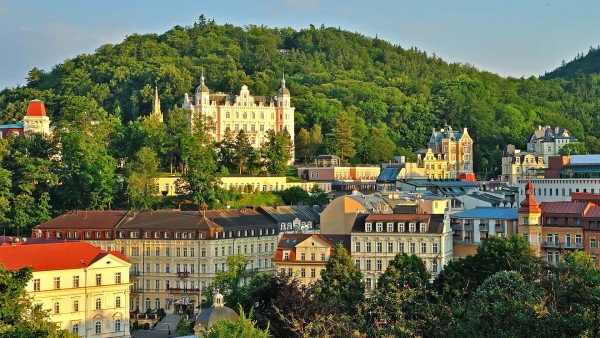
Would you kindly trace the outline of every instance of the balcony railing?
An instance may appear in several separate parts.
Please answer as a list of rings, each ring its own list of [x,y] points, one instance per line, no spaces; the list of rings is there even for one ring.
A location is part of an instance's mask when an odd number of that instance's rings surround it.
[[[498,232],[504,232],[505,230],[505,226],[502,224],[495,224],[495,231]]]
[[[479,226],[479,230],[482,231],[487,231],[489,230],[488,225],[487,223],[480,223]]]
[[[570,242],[566,243],[564,242],[548,241],[544,241],[542,245],[542,247],[546,248],[567,249],[573,249],[582,250],[585,248],[584,247],[582,243],[576,243]]]
[[[458,231],[462,231],[463,229],[463,225],[461,224],[452,224],[451,226],[453,230]]]
[[[132,287],[130,291],[133,295],[134,293],[137,294],[145,292],[143,288],[136,288]]]
[[[464,225],[464,229],[467,231],[473,231],[473,227],[474,228],[472,223],[469,223]]]
[[[185,271],[179,271],[181,272],[177,272],[178,277],[181,278],[188,278],[189,276],[189,272]]]
[[[140,275],[140,271],[138,270],[133,270],[135,271],[130,271],[129,276],[132,277],[139,277]]]
[[[173,287],[171,288],[167,288],[166,291],[172,294],[187,294],[198,293],[200,289],[198,288],[179,288]]]

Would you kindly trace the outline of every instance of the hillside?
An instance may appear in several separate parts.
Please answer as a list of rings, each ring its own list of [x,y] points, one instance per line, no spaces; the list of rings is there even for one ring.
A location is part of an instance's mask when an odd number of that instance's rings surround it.
[[[585,135],[598,136],[599,125],[597,94],[599,77],[593,76],[571,81],[560,79],[541,81],[537,78],[519,79],[501,77],[465,64],[449,64],[434,55],[429,55],[415,48],[407,49],[379,39],[330,27],[311,27],[299,31],[289,28],[272,28],[261,26],[236,27],[229,24],[218,24],[200,17],[192,26],[177,26],[162,34],[130,35],[120,44],[100,46],[92,55],[79,55],[48,70],[31,69],[26,86],[0,92],[0,121],[5,122],[23,117],[28,99],[43,99],[53,120],[58,120],[73,96],[82,96],[94,101],[108,112],[126,122],[150,113],[155,83],[159,89],[163,111],[182,104],[184,93],[193,93],[198,84],[203,67],[206,75],[206,83],[210,90],[234,93],[245,83],[255,95],[274,95],[284,71],[296,111],[296,134],[303,128],[310,130],[317,124],[321,125],[324,138],[322,152],[336,152],[331,140],[331,132],[337,117],[342,109],[349,113],[354,131],[356,154],[352,162],[369,161],[369,135],[382,134],[404,152],[424,147],[433,129],[448,123],[456,129],[466,127],[474,139],[476,171],[499,167],[501,149],[509,142],[522,147],[528,134],[540,124],[565,127],[582,140]]]
[[[582,53],[577,55],[574,59],[567,63],[563,62],[561,66],[541,77],[542,80],[548,80],[558,78],[568,79],[568,80],[580,77],[584,75],[596,74],[600,73],[600,49],[590,47],[590,49],[586,55]]]

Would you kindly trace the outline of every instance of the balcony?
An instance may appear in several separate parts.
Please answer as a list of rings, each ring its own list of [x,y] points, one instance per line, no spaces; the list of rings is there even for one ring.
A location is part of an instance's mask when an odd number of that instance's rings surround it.
[[[144,292],[144,289],[142,288],[137,287],[136,289],[136,287],[132,287],[130,291],[131,294],[140,294]]]
[[[473,224],[471,223],[465,223],[464,226],[465,231],[473,231]]]
[[[189,272],[185,271],[179,271],[181,272],[177,272],[178,278],[184,279],[189,277]]]
[[[139,277],[140,275],[140,271],[138,270],[133,270],[135,271],[130,271],[129,276],[132,277]]]
[[[453,230],[458,231],[462,231],[464,228],[462,224],[458,223],[454,224],[451,225],[451,226]]]
[[[581,250],[585,249],[582,243],[578,243],[568,242],[569,243],[550,241],[544,241],[542,245],[543,248],[564,249]]]
[[[502,224],[495,224],[495,232],[505,232],[505,226]]]
[[[174,287],[172,288],[168,288],[165,290],[171,294],[194,294],[199,292],[199,288],[178,288]]]
[[[480,223],[479,226],[479,230],[482,231],[489,231],[489,227],[487,223]]]

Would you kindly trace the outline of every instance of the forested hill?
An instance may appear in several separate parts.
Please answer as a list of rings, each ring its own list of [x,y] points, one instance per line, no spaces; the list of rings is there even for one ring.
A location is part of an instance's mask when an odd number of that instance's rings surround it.
[[[563,61],[560,67],[542,76],[541,79],[546,80],[557,78],[561,78],[569,80],[587,75],[600,73],[600,45],[598,49],[591,46],[587,54],[579,53],[574,59],[569,62]]]
[[[467,127],[475,142],[476,169],[499,167],[501,148],[510,143],[523,147],[527,135],[540,124],[565,127],[582,140],[587,135],[598,136],[600,124],[597,94],[599,76],[589,76],[569,81],[561,79],[542,81],[534,77],[527,79],[504,78],[464,64],[449,64],[438,57],[415,49],[406,49],[380,39],[329,27],[310,27],[299,31],[289,28],[272,28],[261,26],[238,27],[206,20],[202,17],[192,25],[184,27],[177,26],[162,34],[130,35],[120,44],[100,46],[94,54],[77,56],[49,70],[32,69],[28,74],[27,86],[0,91],[0,121],[5,122],[23,117],[28,99],[43,99],[53,120],[58,120],[68,104],[70,96],[82,96],[95,101],[109,113],[120,116],[123,123],[150,112],[155,83],[157,83],[164,111],[182,103],[184,93],[193,93],[198,85],[203,66],[209,90],[236,93],[245,83],[255,95],[274,95],[279,86],[283,71],[296,109],[296,132],[321,124],[324,137],[324,152],[332,152],[334,147],[330,141],[332,128],[340,111],[345,110],[351,116],[356,152],[354,162],[380,160],[371,155],[369,140],[372,135],[390,139],[398,147],[397,152],[424,147],[434,127],[439,128],[446,122],[456,129]]]

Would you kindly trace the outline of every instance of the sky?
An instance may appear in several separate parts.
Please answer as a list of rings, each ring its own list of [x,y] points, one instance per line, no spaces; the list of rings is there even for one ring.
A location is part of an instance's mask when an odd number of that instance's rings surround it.
[[[430,54],[434,53],[446,61],[464,63],[504,76],[522,77],[539,76],[560,66],[562,60],[569,61],[582,52],[587,53],[589,46],[600,46],[600,20],[596,17],[600,11],[600,1],[594,0],[339,0],[167,0],[0,0],[0,89],[25,84],[28,71],[35,67],[49,71],[55,65],[83,53],[91,53],[104,43],[117,44],[130,34],[163,33],[176,25],[191,26],[202,14],[220,24],[230,23],[237,26],[260,25],[271,27],[291,27],[298,30],[308,28],[310,24],[317,26],[335,27],[373,37],[378,37],[405,48],[416,47]]]

